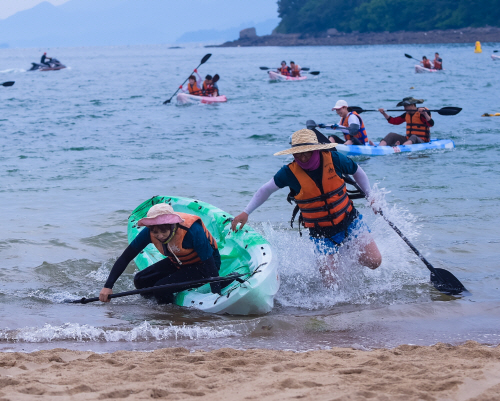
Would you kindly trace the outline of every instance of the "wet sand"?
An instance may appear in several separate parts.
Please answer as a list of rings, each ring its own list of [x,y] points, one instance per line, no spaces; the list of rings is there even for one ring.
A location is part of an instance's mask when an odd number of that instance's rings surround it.
[[[15,400],[53,400],[152,399],[269,400],[298,399],[331,400],[456,400],[492,401],[500,398],[500,346],[490,347],[470,341],[457,347],[441,343],[433,346],[418,346],[404,345],[396,348],[367,351],[345,348],[298,353],[290,351],[221,349],[209,352],[201,351],[192,352],[183,348],[160,349],[152,352],[135,352],[123,351],[107,354],[56,349],[31,353],[0,353],[0,401]]]

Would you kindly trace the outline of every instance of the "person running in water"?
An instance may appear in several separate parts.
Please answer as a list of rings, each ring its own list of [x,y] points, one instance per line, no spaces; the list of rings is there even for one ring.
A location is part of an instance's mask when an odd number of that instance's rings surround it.
[[[362,168],[352,160],[336,151],[332,151],[337,143],[320,143],[314,130],[302,129],[293,134],[291,140],[291,148],[274,154],[276,155],[293,155],[294,161],[282,167],[271,180],[262,186],[254,195],[245,209],[234,218],[231,227],[233,231],[241,230],[247,222],[250,214],[267,200],[271,194],[287,186],[290,190],[289,199],[297,204],[292,219],[292,225],[297,212],[300,210],[299,223],[299,231],[301,225],[308,228],[311,241],[315,244],[316,255],[321,256],[319,269],[327,286],[335,285],[335,273],[338,262],[337,251],[348,242],[351,250],[357,250],[357,259],[360,264],[371,269],[379,267],[382,261],[382,257],[367,225],[362,221],[363,217],[355,208],[346,190],[345,181],[350,174],[367,197],[371,190],[369,180]]]

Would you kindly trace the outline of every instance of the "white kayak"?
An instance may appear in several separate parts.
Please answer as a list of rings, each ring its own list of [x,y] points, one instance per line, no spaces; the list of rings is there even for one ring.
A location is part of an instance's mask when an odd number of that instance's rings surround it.
[[[185,93],[179,93],[177,96],[177,103],[183,105],[183,104],[198,103],[209,104],[227,102],[226,95],[210,97],[212,96],[198,96]]]
[[[276,256],[271,248],[270,244],[258,233],[248,225],[242,230],[235,233],[230,230],[232,216],[220,209],[207,203],[187,198],[166,196],[156,196],[140,204],[128,218],[128,238],[129,244],[144,227],[137,227],[137,221],[146,216],[147,212],[154,204],[163,203],[171,204],[175,211],[192,214],[200,217],[205,225],[217,242],[222,262],[220,270],[220,276],[226,276],[232,273],[240,273],[245,275],[241,277],[245,282],[233,281],[223,289],[220,294],[211,293],[209,284],[193,289],[183,291],[176,294],[174,303],[180,306],[201,310],[205,312],[221,314],[246,315],[264,314],[270,312],[273,307],[275,295],[279,288],[279,279]],[[134,259],[138,269],[142,270],[155,263],[165,258],[152,244],[150,244]]]
[[[398,153],[420,151],[432,149],[451,149],[455,147],[454,141],[449,139],[431,139],[430,143],[425,143],[409,145],[389,146],[378,146],[378,142],[375,143],[376,146],[350,145],[343,145],[341,144],[337,145],[335,149],[342,154],[350,156],[358,156],[362,155],[371,156],[380,156]]]
[[[500,55],[491,55],[491,58],[494,60],[500,60]]]
[[[272,71],[268,71],[270,81],[297,81],[306,80],[307,76],[294,77],[282,75],[277,72]]]
[[[426,68],[424,67],[419,65],[415,65],[415,73],[430,73],[443,71],[445,70],[439,70],[431,68],[432,69]]]

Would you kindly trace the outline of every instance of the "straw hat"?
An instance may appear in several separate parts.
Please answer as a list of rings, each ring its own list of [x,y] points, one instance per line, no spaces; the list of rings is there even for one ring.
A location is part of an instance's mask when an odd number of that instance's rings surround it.
[[[405,105],[409,105],[413,104],[414,105],[423,103],[425,101],[422,99],[416,99],[412,97],[407,97],[402,100],[402,101],[398,103],[396,107],[404,106]]]
[[[164,203],[160,203],[151,207],[148,212],[146,217],[139,220],[137,224],[139,226],[147,226],[147,227],[155,225],[172,224],[181,223],[185,221],[179,214],[175,213],[171,205]]]
[[[274,154],[275,156],[280,155],[292,154],[312,151],[317,150],[331,149],[337,146],[337,143],[319,144],[317,136],[314,131],[307,129],[302,129],[297,131],[292,135],[291,142],[292,148],[278,152]]]

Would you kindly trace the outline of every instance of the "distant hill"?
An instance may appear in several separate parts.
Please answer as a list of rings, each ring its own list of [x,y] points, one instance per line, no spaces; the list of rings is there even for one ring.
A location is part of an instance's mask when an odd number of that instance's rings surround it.
[[[239,38],[239,32],[243,29],[251,27],[255,27],[259,36],[271,34],[274,29],[276,28],[280,21],[278,18],[273,18],[260,23],[251,22],[242,24],[238,27],[231,28],[223,30],[218,30],[214,29],[208,30],[202,30],[184,33],[176,41],[177,43],[200,42],[207,42],[209,41],[221,43]]]
[[[341,32],[365,32],[426,31],[438,29],[457,29],[471,27],[500,26],[500,0],[420,0],[416,1],[388,0],[278,0],[278,9],[279,15],[282,19],[277,29],[278,33],[287,33],[314,34],[324,32],[329,29],[334,28]]]
[[[275,0],[181,0],[71,0],[59,6],[44,2],[28,10],[22,11],[4,20],[0,20],[0,39],[11,47],[46,47],[69,46],[119,45],[174,43],[187,32],[199,31],[226,31],[241,26],[247,27],[254,22],[258,24],[274,18],[277,26],[277,5]],[[207,41],[215,40],[206,32]]]

